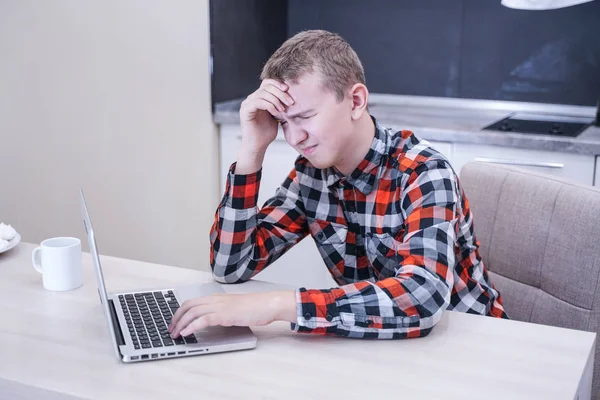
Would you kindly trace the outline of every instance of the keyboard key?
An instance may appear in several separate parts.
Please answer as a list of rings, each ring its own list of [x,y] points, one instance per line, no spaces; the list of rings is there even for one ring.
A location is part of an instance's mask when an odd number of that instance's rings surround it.
[[[153,341],[152,344],[153,347],[163,347],[162,342],[159,340],[155,340],[157,341]]]
[[[140,345],[138,344],[134,344],[134,348],[136,349],[140,349]]]
[[[186,343],[197,343],[197,342],[196,338],[192,335],[190,335],[185,337],[184,338]]]
[[[179,345],[185,344],[185,342],[183,338],[181,337],[177,337],[179,338],[174,339],[174,342]]]
[[[148,343],[143,343],[141,347],[144,348],[151,348],[151,345]]]
[[[165,346],[173,346],[174,344],[172,340],[170,339],[163,339],[163,342]]]

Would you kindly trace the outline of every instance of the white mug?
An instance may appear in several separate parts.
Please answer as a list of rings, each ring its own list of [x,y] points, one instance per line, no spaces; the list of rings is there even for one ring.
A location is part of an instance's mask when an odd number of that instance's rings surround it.
[[[42,274],[43,286],[46,289],[52,291],[66,291],[78,288],[83,285],[83,274],[82,259],[81,242],[78,238],[68,237],[57,237],[44,240],[39,247],[33,250],[32,255],[32,262],[35,269]]]

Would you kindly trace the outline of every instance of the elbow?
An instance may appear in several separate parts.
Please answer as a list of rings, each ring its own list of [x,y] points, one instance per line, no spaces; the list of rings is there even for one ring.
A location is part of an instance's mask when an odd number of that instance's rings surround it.
[[[213,274],[213,279],[219,283],[224,284],[236,284],[245,282],[246,281],[236,276],[228,276],[218,275],[214,273]]]
[[[240,270],[234,266],[228,265],[219,265],[215,262],[211,263],[212,273],[213,279],[217,282],[223,284],[233,284],[242,283],[248,280],[239,275]]]
[[[416,306],[416,313],[409,317],[405,317],[404,327],[407,338],[416,338],[429,336],[429,334],[441,320],[450,303],[450,290],[440,290],[435,292],[429,299]]]

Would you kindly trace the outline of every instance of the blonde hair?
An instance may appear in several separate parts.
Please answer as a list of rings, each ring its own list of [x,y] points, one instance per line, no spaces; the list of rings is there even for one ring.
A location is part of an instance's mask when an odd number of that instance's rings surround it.
[[[337,34],[322,30],[308,30],[298,33],[284,42],[273,54],[266,63],[263,68],[260,79],[273,79],[283,81],[287,80],[296,83],[298,79],[305,75],[316,71],[320,73],[324,88],[335,94],[338,102],[344,99],[347,88],[357,83],[365,84],[365,78],[362,64],[357,54],[343,38]]]

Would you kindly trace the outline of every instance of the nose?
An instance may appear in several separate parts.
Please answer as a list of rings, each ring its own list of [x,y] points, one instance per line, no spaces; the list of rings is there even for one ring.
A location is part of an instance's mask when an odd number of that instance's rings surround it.
[[[305,141],[308,136],[308,134],[304,130],[299,127],[292,127],[290,126],[287,131],[286,138],[289,144],[293,146],[297,146],[304,141]]]

